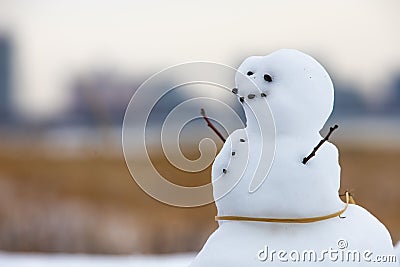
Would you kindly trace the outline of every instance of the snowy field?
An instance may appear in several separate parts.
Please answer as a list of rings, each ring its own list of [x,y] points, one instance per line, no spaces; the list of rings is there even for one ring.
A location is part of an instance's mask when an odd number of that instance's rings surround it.
[[[191,261],[195,256],[195,254],[178,254],[158,256],[109,256],[78,255],[58,254],[25,254],[0,252],[0,266],[9,267],[55,267],[53,266],[62,267],[109,267],[113,266],[136,267],[187,267]]]

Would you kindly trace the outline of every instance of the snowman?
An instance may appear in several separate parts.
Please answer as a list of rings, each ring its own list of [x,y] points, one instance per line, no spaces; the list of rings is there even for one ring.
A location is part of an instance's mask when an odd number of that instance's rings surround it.
[[[236,88],[231,91],[238,96],[243,106],[247,120],[246,128],[237,130],[229,136],[213,164],[212,177],[215,202],[218,210],[217,220],[220,226],[210,237],[190,266],[194,267],[279,266],[293,264],[297,266],[398,266],[398,262],[393,262],[394,249],[390,235],[382,223],[362,207],[349,203],[351,198],[347,192],[343,202],[339,196],[340,178],[340,166],[338,160],[338,149],[331,143],[325,142],[313,151],[314,147],[324,139],[319,133],[333,109],[334,90],[332,82],[326,70],[313,58],[296,50],[282,49],[265,56],[255,56],[247,58],[240,66],[235,78]]]

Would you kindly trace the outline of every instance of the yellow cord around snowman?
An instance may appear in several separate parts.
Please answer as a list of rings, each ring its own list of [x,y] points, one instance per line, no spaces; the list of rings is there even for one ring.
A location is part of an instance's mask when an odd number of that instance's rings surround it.
[[[349,204],[356,204],[353,198],[347,190],[345,193],[346,201],[345,207],[341,210],[337,212],[322,216],[313,217],[299,218],[267,218],[257,217],[235,216],[216,216],[215,219],[217,221],[223,220],[232,221],[242,221],[259,222],[282,223],[309,223],[321,221],[329,219],[336,217],[340,217],[347,209]]]

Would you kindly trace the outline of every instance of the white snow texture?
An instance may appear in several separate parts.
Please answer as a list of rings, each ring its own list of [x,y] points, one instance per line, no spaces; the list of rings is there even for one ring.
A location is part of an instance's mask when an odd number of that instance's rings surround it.
[[[302,159],[307,156],[322,138],[319,132],[332,112],[334,97],[334,90],[332,82],[327,72],[315,59],[299,51],[290,49],[282,49],[265,56],[255,56],[247,58],[241,65],[235,78],[238,97],[244,97],[243,105],[247,119],[246,128],[237,130],[230,135],[214,162],[212,173],[214,193],[219,216],[241,216],[279,218],[300,218],[327,215],[343,209],[345,205],[338,196],[340,184],[340,166],[338,160],[338,150],[332,143],[326,142],[318,151],[316,156],[303,165]],[[394,251],[391,238],[385,226],[366,210],[356,205],[350,205],[342,218],[338,217],[318,222],[302,224],[296,223],[281,223],[221,221],[218,229],[211,235],[201,251],[190,266],[194,267],[276,266],[289,265],[293,262],[297,266],[309,266],[313,259],[296,259],[296,252],[290,257],[290,251],[297,251],[301,256],[304,251],[316,251],[318,266],[398,266],[398,263],[380,263],[378,257],[394,255]],[[341,259],[340,255],[349,250],[360,251],[361,261]],[[265,261],[259,260],[273,251],[287,251],[287,255],[280,258],[276,254],[268,257]],[[324,250],[338,250],[338,259],[331,259],[327,253],[322,260]],[[366,250],[373,253],[365,260],[362,255]],[[257,184],[253,186],[253,180],[258,180]],[[261,252],[267,248],[269,253]],[[248,97],[252,93],[256,97]],[[274,129],[269,126],[276,124]],[[348,245],[342,248],[343,243]],[[233,189],[228,191],[234,185]]]
[[[66,254],[34,254],[10,253],[0,252],[0,266],[3,267],[112,267],[116,266],[133,267],[180,267],[187,266],[194,256],[193,254],[157,255],[108,256],[106,255],[96,256],[92,255]]]

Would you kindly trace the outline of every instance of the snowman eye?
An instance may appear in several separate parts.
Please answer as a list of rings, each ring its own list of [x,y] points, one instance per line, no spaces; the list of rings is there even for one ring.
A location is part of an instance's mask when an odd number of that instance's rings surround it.
[[[253,75],[254,73],[252,71],[248,71],[247,74],[249,76]]]
[[[264,80],[268,82],[272,82],[272,77],[268,74],[264,74]]]

